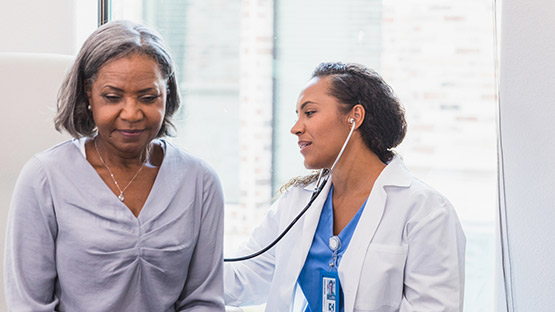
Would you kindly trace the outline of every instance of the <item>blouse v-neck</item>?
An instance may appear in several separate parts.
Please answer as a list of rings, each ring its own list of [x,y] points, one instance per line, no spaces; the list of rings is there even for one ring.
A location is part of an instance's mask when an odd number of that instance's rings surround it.
[[[116,196],[87,159],[85,145],[88,139],[89,138],[82,138],[80,139],[74,139],[73,142],[79,150],[80,154],[82,155],[85,162],[92,171],[89,170],[90,173],[95,175],[96,184],[102,191],[108,193],[117,204],[125,207],[130,217],[137,222],[139,222],[144,219],[143,215],[149,212],[144,213],[149,204],[152,200],[151,198],[156,195],[157,186],[160,182],[159,181],[165,167],[167,152],[166,142],[162,139],[157,139],[156,142],[159,142],[164,156],[161,163],[153,184],[147,197],[137,216],[134,215],[130,208]],[[103,186],[98,186],[99,183]]]

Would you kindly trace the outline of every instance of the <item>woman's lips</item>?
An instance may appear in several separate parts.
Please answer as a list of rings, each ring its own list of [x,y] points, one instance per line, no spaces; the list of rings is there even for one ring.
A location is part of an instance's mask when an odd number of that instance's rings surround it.
[[[121,135],[125,137],[134,138],[140,136],[144,131],[144,130],[126,129],[121,129],[123,130],[118,130],[118,131]]]

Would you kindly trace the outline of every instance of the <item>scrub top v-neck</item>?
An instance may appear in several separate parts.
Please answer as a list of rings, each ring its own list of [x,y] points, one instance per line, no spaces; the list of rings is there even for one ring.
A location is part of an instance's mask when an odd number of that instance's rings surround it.
[[[358,223],[366,202],[366,200],[355,215],[338,236],[341,242],[341,246],[337,254],[336,265],[332,267],[329,265],[332,260],[333,251],[329,246],[329,239],[333,236],[333,185],[332,185],[322,209],[319,221],[310,250],[309,251],[304,265],[298,278],[298,282],[306,299],[308,304],[304,312],[314,312],[318,311],[319,303],[319,295],[321,274],[321,270],[337,272],[337,269],[340,264],[341,259],[347,248]],[[344,305],[341,295],[340,308],[336,311],[340,312],[344,311]]]

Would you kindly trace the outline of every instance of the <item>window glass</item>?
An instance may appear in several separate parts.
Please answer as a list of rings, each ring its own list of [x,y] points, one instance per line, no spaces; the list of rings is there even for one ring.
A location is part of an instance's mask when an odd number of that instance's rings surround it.
[[[171,140],[215,167],[221,179],[226,199],[226,253],[238,247],[267,210],[280,186],[291,178],[306,173],[294,136],[289,131],[295,120],[295,103],[299,92],[317,64],[323,61],[359,62],[377,70],[393,88],[405,107],[409,127],[407,137],[397,150],[415,175],[447,196],[456,208],[467,237],[465,311],[493,311],[494,215],[497,191],[496,176],[495,86],[493,10],[491,1],[422,0],[417,2],[406,0],[316,0],[294,1],[246,0],[112,0],[112,18],[143,22],[157,29],[169,43],[178,67],[178,74],[184,106],[177,117],[177,136]]]

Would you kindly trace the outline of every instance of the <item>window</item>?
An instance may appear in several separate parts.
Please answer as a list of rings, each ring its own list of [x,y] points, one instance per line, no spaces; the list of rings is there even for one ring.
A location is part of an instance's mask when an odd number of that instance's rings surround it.
[[[279,186],[291,178],[306,173],[294,136],[288,132],[295,119],[295,104],[298,93],[316,65],[323,61],[359,62],[377,70],[394,89],[406,109],[409,127],[407,137],[398,150],[414,174],[446,195],[456,208],[467,237],[465,311],[493,311],[494,241],[494,213],[496,205],[496,156],[493,4],[489,1],[472,0],[468,1],[348,0],[344,1],[316,0],[298,1],[232,0],[112,0],[113,19],[130,19],[148,24],[160,31],[171,47],[177,64],[184,107],[177,119],[178,133],[175,142],[210,163],[220,175],[226,198],[226,250],[235,249],[264,214]]]

